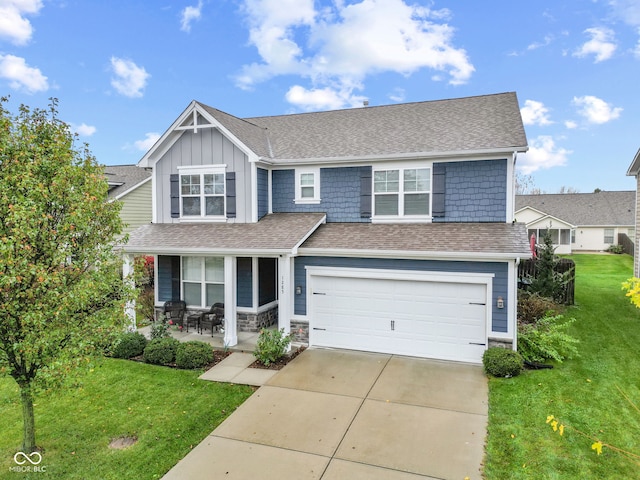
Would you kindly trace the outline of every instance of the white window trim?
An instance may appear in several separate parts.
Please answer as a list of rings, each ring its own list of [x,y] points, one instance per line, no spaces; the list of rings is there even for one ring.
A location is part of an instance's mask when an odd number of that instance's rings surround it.
[[[225,284],[224,279],[224,273],[223,276],[223,282],[218,282],[206,281],[206,276],[205,257],[196,255],[186,255],[180,257],[180,288],[181,298],[185,299],[184,284],[187,283],[195,284],[199,283],[201,287],[201,302],[206,303],[206,289],[207,285],[223,285],[223,289]],[[199,282],[184,279],[183,272],[183,257],[191,257],[200,259],[200,273],[201,277]],[[211,305],[187,305],[187,307],[198,308],[209,308]],[[224,262],[223,264],[223,273],[224,271]],[[223,257],[215,257],[218,258],[225,258]]]
[[[219,165],[199,166],[181,166],[177,167],[179,178],[179,187],[180,221],[185,223],[192,222],[227,222],[226,213],[226,164]],[[224,177],[224,193],[222,194],[224,205],[224,213],[221,215],[209,216],[205,214],[206,209],[205,205],[204,184],[204,174],[222,174]],[[200,179],[201,191],[200,195],[201,201],[201,214],[198,216],[195,215],[183,216],[183,198],[181,186],[181,175],[200,175]]]
[[[428,223],[432,222],[433,194],[433,162],[421,162],[419,163],[402,163],[384,164],[376,165],[372,170],[371,186],[372,198],[372,223]],[[413,169],[429,169],[430,185],[429,194],[429,213],[425,215],[404,215],[404,195],[409,192],[404,192],[404,171]],[[381,171],[389,171],[392,170],[399,170],[399,176],[398,207],[399,215],[378,215],[375,211],[375,200],[376,196],[375,187],[375,173]]]
[[[305,168],[303,169],[295,169],[295,194],[294,203],[299,204],[318,204],[321,202],[320,193],[320,168]],[[313,198],[302,198],[302,191],[301,178],[302,174],[314,174],[314,194]]]

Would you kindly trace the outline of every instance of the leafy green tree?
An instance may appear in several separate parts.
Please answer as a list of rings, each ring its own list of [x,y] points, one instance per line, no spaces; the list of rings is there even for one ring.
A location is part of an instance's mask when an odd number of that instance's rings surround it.
[[[558,260],[555,254],[555,249],[552,238],[548,230],[543,237],[542,242],[536,262],[536,275],[531,279],[530,292],[559,301],[563,299],[565,287],[574,272],[570,271],[563,274],[556,271],[556,267]]]
[[[57,101],[52,99],[48,109],[30,109],[23,105],[14,116],[5,107],[8,99],[0,100],[0,246],[0,374],[9,374],[19,385],[24,425],[21,451],[29,453],[36,450],[33,395],[58,387],[98,356],[112,335],[123,330],[128,321],[124,312],[125,305],[132,298],[133,287],[121,278],[122,262],[113,245],[122,230],[118,203],[106,203],[108,186],[102,170],[85,145],[78,149],[68,126],[57,118]]]

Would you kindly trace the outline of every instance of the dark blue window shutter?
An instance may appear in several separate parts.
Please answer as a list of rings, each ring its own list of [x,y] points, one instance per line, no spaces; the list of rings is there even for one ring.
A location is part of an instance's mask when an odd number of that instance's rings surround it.
[[[371,167],[361,167],[360,172],[360,218],[371,218],[372,212],[372,171]]]
[[[236,218],[236,176],[235,172],[228,172],[226,175],[226,214],[227,218]]]
[[[170,195],[171,217],[174,218],[179,218],[180,214],[180,203],[179,178],[179,174],[170,174]]]
[[[433,177],[432,200],[432,217],[445,217],[445,176],[446,168],[445,164],[439,163],[435,163],[433,166]]]

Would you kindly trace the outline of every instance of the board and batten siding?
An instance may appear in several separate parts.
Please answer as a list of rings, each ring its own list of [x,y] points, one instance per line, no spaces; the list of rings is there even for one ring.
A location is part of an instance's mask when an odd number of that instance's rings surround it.
[[[148,181],[119,199],[122,203],[122,207],[120,215],[125,225],[123,232],[128,233],[136,229],[140,226],[152,222],[152,182]]]
[[[189,166],[226,165],[226,172],[236,172],[236,222],[243,223],[251,221],[251,167],[245,154],[229,140],[216,129],[204,128],[195,133],[190,130],[184,131],[178,139],[156,164],[156,211],[158,223],[178,223],[180,219],[171,217],[170,174],[178,174],[178,166]]]
[[[433,272],[482,273],[489,273],[494,274],[492,289],[492,306],[496,305],[498,297],[502,297],[504,304],[504,308],[500,309],[489,306],[492,310],[492,332],[507,332],[508,323],[507,313],[510,308],[507,304],[508,292],[508,264],[504,262],[484,262],[390,259],[357,258],[337,257],[324,257],[302,256],[294,259],[294,292],[297,287],[301,287],[301,293],[295,295],[294,304],[294,315],[307,315],[307,300],[306,267],[311,266],[339,267],[348,268],[365,268]]]

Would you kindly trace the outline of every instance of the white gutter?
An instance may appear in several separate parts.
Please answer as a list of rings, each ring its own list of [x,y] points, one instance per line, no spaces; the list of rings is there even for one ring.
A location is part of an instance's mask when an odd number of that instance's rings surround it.
[[[521,258],[531,258],[532,254],[524,254],[520,252],[485,253],[481,252],[453,252],[431,251],[411,251],[389,250],[355,249],[332,249],[310,248],[300,248],[297,253],[302,256],[346,257],[409,259],[440,260],[449,260],[460,261],[464,260],[473,261],[510,261]]]

